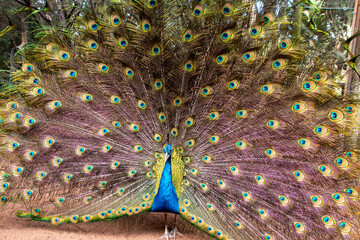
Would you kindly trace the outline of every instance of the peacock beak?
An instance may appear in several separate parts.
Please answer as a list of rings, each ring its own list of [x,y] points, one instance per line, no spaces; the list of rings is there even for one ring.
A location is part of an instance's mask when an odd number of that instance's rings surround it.
[[[172,156],[168,153],[165,153],[165,160],[168,161],[171,157]]]

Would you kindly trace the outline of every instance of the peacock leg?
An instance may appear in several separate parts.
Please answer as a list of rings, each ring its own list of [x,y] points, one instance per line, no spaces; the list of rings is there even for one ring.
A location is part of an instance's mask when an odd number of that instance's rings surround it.
[[[165,238],[167,240],[169,240],[170,235],[171,236],[168,230],[167,219],[167,213],[165,213],[164,217],[165,215],[165,231],[164,235],[159,238],[159,240]]]
[[[177,228],[177,214],[175,214],[174,227],[170,233],[170,236],[174,238],[175,239],[176,239],[176,235],[182,236],[184,235],[180,233]]]

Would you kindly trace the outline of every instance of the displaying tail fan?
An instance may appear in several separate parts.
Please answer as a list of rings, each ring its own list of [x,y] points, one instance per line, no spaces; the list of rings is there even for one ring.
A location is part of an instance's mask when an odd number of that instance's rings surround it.
[[[358,127],[358,105],[351,96],[341,96],[334,78],[339,74],[335,67],[331,53],[323,55],[314,46],[292,36],[291,11],[279,12],[275,5],[265,2],[255,12],[249,1],[217,1],[138,0],[116,2],[107,7],[83,12],[65,38],[55,32],[43,31],[39,44],[29,46],[24,55],[26,62],[11,75],[17,90],[1,98],[0,199],[5,207],[13,202],[23,206],[15,213],[19,217],[48,222],[55,225],[115,219],[148,211],[161,211],[178,213],[189,222],[218,239],[359,239],[359,173],[357,133]]]

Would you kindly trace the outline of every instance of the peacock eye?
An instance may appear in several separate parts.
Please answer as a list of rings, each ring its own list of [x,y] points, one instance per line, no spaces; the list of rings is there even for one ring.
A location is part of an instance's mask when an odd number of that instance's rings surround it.
[[[221,35],[221,39],[225,42],[229,41],[232,37],[233,35],[233,31],[232,33],[231,29],[224,31]]]
[[[335,109],[330,111],[328,116],[331,122],[332,121],[338,123],[342,121],[345,117],[343,112],[340,110]]]
[[[122,37],[118,39],[118,43],[120,47],[124,49],[128,46],[128,42],[127,39],[126,39]]]
[[[186,42],[191,42],[189,41],[193,40],[193,35],[191,30],[186,30],[183,36],[183,40]]]
[[[156,80],[153,84],[154,88],[157,90],[161,90],[163,87],[163,82],[162,81],[158,79],[159,80]]]
[[[286,65],[286,60],[282,59],[278,59],[274,61],[273,61],[272,65],[273,69],[278,70],[283,69]]]
[[[292,110],[295,112],[300,113],[304,112],[307,108],[307,105],[303,102],[298,101],[300,102],[295,102],[292,106]]]
[[[68,61],[70,59],[70,55],[67,51],[61,50],[57,52],[57,56],[59,60],[64,61]]]
[[[133,147],[133,148],[136,153],[139,153],[143,151],[143,147],[139,144],[138,144]]]
[[[187,117],[189,118],[185,119],[185,125],[186,127],[190,127],[194,125],[195,124],[195,120],[191,117]]]
[[[272,84],[266,84],[262,86],[260,92],[261,90],[261,93],[269,94],[273,92],[275,88]]]
[[[112,15],[110,19],[112,25],[114,26],[118,26],[121,22],[121,20],[119,16],[117,15]]]
[[[266,150],[265,149],[265,153],[269,158],[273,158],[273,157],[277,156],[277,153],[275,149],[270,148]]]
[[[138,100],[137,103],[137,107],[142,110],[145,110],[147,106],[146,102],[142,100]]]
[[[233,6],[229,3],[227,3],[223,6],[222,11],[223,15],[227,16],[231,15],[233,11]]]
[[[162,136],[160,134],[156,133],[153,137],[153,139],[157,142],[161,142],[162,138]]]
[[[304,233],[305,231],[305,225],[303,223],[299,222],[295,222],[294,225],[295,228],[298,233]]]
[[[93,96],[91,94],[85,93],[83,94],[81,94],[81,99],[85,102],[91,102],[93,100]]]
[[[301,181],[305,180],[306,176],[305,173],[300,170],[297,170],[293,172],[293,175],[297,181]]]
[[[231,91],[238,89],[240,85],[239,81],[235,79],[236,80],[233,80],[227,83],[227,89]]]
[[[74,70],[66,70],[65,72],[65,76],[69,78],[76,78],[77,76],[77,72]]]
[[[135,123],[131,123],[130,126],[130,130],[133,132],[138,132],[140,130],[140,126],[139,125]]]
[[[310,199],[312,203],[315,207],[319,207],[323,205],[323,200],[321,196],[318,195],[314,195],[310,197]]]
[[[134,77],[134,71],[131,69],[127,67],[125,70],[125,75],[131,78]]]
[[[44,94],[45,92],[45,90],[43,88],[39,87],[34,87],[32,91],[33,95],[36,96],[40,96]]]
[[[315,89],[316,91],[317,85],[315,82],[311,81],[304,81],[302,85],[303,91],[308,92],[313,92]]]
[[[158,115],[158,120],[159,118],[160,122],[165,122],[166,120],[166,114],[164,112],[160,112]]]
[[[212,111],[209,115],[209,120],[213,121],[218,120],[220,115],[219,112],[215,111],[213,113]]]
[[[206,86],[202,88],[201,91],[201,95],[205,97],[209,96],[211,95],[213,90],[211,86]]]
[[[34,65],[30,64],[23,64],[22,69],[23,72],[26,73],[31,73],[33,72],[35,68],[34,69]]]
[[[147,20],[143,20],[141,25],[144,32],[147,32],[151,30],[151,25],[149,21]]]
[[[157,45],[156,45],[152,47],[152,54],[155,56],[160,54],[160,50],[161,51],[159,46]]]
[[[195,17],[199,17],[203,15],[203,10],[204,10],[202,6],[198,5],[194,8],[193,13]]]
[[[250,29],[250,36],[254,38],[257,38],[262,32],[262,27],[260,26],[254,26],[254,27]]]
[[[174,138],[175,137],[178,135],[178,131],[177,128],[172,128],[171,130],[171,134]]]
[[[194,65],[192,61],[187,61],[185,64],[185,70],[188,72],[190,72],[194,70]]]
[[[223,64],[227,61],[228,57],[226,54],[221,55],[217,56],[216,60],[217,64],[221,65],[222,64]]]
[[[332,170],[329,166],[325,165],[320,165],[318,168],[319,172],[324,176],[328,176],[332,175]]]

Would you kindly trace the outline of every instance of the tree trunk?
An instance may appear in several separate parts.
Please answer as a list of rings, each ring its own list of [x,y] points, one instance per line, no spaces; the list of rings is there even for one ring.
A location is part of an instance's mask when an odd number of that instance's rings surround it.
[[[356,73],[349,67],[348,68],[350,72],[347,76],[347,78],[345,84],[345,95],[347,95],[352,94],[358,90],[359,86],[359,79]],[[352,30],[351,34],[353,35],[354,34],[360,30],[360,0],[356,0],[354,11],[354,16],[352,26]],[[350,47],[350,51],[355,55],[359,54],[360,52],[360,36],[352,41]]]

